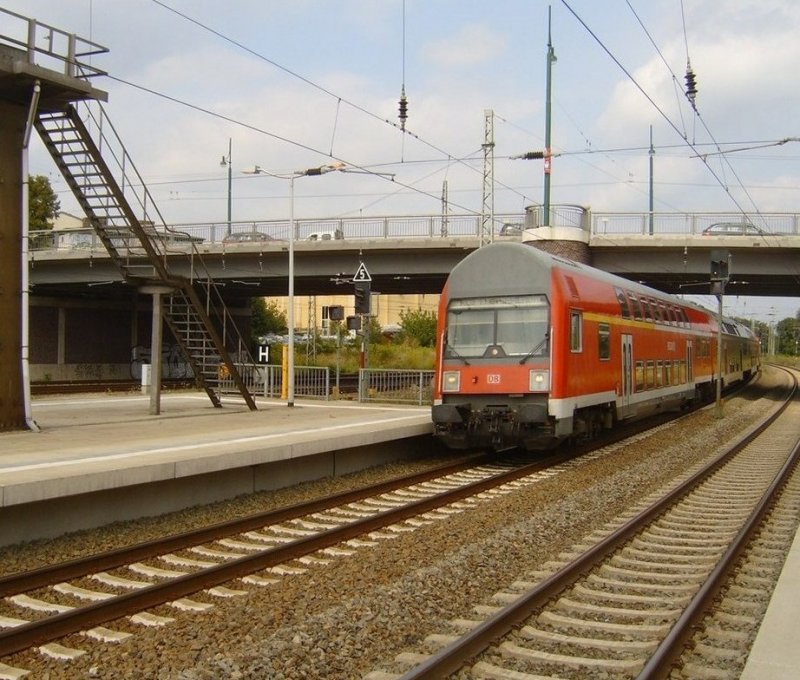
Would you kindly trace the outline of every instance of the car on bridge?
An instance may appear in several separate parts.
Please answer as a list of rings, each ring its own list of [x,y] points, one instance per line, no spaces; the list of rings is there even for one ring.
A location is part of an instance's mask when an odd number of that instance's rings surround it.
[[[239,232],[226,235],[221,241],[226,244],[237,243],[245,243],[262,242],[274,240],[271,236],[257,231],[249,231],[245,232]]]
[[[344,238],[343,233],[341,229],[333,229],[335,230],[323,231],[316,231],[309,234],[307,240],[315,241],[324,240],[340,240]]]
[[[753,224],[746,222],[718,222],[710,225],[702,230],[702,235],[706,236],[747,235],[745,236],[760,235],[766,235],[767,232]]]

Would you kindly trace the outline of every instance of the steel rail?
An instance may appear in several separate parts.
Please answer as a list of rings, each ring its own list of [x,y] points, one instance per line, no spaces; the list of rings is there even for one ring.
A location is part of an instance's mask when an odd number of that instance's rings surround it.
[[[91,573],[115,568],[129,563],[146,559],[165,553],[183,549],[228,536],[254,530],[269,524],[273,524],[358,501],[363,499],[459,472],[475,466],[497,461],[489,454],[483,454],[455,463],[450,463],[404,477],[395,478],[366,487],[343,492],[277,509],[257,513],[178,534],[155,539],[93,555],[39,568],[31,571],[0,576],[0,598],[71,579],[85,576]]]
[[[0,657],[8,655],[133,613],[142,611],[214,586],[308,554],[482,492],[570,459],[575,454],[565,452],[460,487],[455,489],[362,519],[294,542],[240,558],[103,601],[28,623],[0,632]],[[193,533],[193,537],[217,535],[219,525]],[[303,506],[312,506],[314,512],[331,507],[319,500]],[[364,498],[363,490],[341,494],[338,498]],[[290,516],[284,510],[269,514],[271,524],[279,516],[285,519]],[[259,523],[247,517],[247,527],[254,528],[265,526],[262,518]],[[124,551],[114,551],[112,561],[102,563],[119,565],[117,554]],[[74,572],[73,577],[86,574],[86,561],[82,561],[84,570]],[[174,539],[182,548],[186,543],[184,535]],[[91,573],[108,567],[92,563]],[[140,546],[136,547],[133,554],[138,555]],[[391,490],[385,482],[386,489]]]
[[[682,497],[691,491],[767,429],[788,407],[797,392],[797,378],[792,375],[794,382],[783,404],[761,423],[749,430],[731,446],[705,467],[677,486],[665,496],[632,518],[611,534],[512,603],[499,611],[468,632],[401,676],[398,680],[439,680],[459,670],[471,659],[484,651],[498,639],[509,633],[513,628],[531,617],[533,613],[559,594],[581,576],[586,574],[628,540]],[[663,653],[665,657],[673,652],[682,637],[676,635],[676,639]]]
[[[294,559],[431,510],[561,463],[597,448],[615,443],[649,428],[682,417],[670,414],[662,414],[651,419],[620,428],[602,438],[567,451],[558,451],[534,462],[440,494],[282,546],[241,558],[97,603],[8,629],[0,632],[0,657],[106,622],[168,602],[218,584]],[[442,466],[413,475],[291,506],[213,525],[162,539],[156,539],[132,546],[23,573],[0,577],[0,597],[27,591],[182,549],[328,509],[468,469],[477,465],[497,461],[497,453],[486,453],[461,462]]]
[[[498,453],[482,453],[454,463],[450,463],[404,477],[395,478],[366,487],[327,496],[322,498],[219,523],[198,529],[48,566],[26,572],[0,576],[0,598],[86,575],[93,572],[115,568],[134,561],[138,561],[255,529],[361,500],[370,497],[466,470],[474,466],[499,462]],[[602,446],[607,446],[648,429],[681,417],[674,414],[661,414],[647,420],[624,426],[598,439],[569,450],[556,450],[525,468],[529,475],[537,465],[554,465]]]
[[[786,484],[800,457],[800,440],[769,486],[762,495],[758,503],[709,576],[638,675],[636,680],[647,680],[664,679],[670,675],[671,667],[680,656],[686,643],[695,631],[695,626],[705,614],[722,588],[729,573],[750,543],[753,536],[760,527],[765,516],[774,504],[775,499]]]

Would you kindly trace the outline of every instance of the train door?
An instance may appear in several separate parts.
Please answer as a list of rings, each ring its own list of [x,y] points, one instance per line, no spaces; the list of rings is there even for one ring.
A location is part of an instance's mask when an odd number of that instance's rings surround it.
[[[693,341],[688,340],[686,346],[686,381],[690,383],[694,383],[693,360]]]
[[[632,352],[633,336],[629,334],[622,334],[622,348],[621,355],[622,359],[621,363],[622,369],[621,383],[622,387],[622,407],[625,411],[630,405],[630,397],[633,390],[633,363]]]

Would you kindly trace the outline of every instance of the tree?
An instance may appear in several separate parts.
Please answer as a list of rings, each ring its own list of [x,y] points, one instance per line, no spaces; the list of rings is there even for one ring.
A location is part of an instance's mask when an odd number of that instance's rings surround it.
[[[426,310],[403,310],[400,314],[401,337],[404,343],[411,340],[417,343],[422,347],[432,347],[435,345],[437,317],[434,312]]]
[[[775,334],[776,338],[775,347],[777,354],[790,355],[796,354],[798,345],[798,339],[797,335],[798,325],[796,318],[789,317],[778,322],[775,328]]]
[[[257,343],[259,338],[269,333],[283,333],[287,331],[288,325],[286,314],[278,306],[275,300],[268,301],[262,297],[258,297],[251,300],[251,335],[253,342]]]
[[[49,179],[42,175],[29,176],[29,231],[51,230],[53,226],[53,221],[60,213],[60,202],[52,188]]]

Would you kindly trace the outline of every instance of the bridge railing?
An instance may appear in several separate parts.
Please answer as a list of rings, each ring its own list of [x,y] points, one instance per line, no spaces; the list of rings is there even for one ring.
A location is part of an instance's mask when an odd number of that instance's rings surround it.
[[[800,235],[800,213],[761,213],[756,216],[745,217],[740,213],[706,212],[689,213],[593,212],[591,216],[591,235],[617,234],[646,235],[702,235],[704,230],[718,223],[752,224],[765,235]],[[753,233],[759,233],[754,228]]]
[[[429,239],[453,237],[480,237],[480,215],[456,213],[443,220],[441,215],[399,216],[295,220],[295,242],[307,241],[311,234],[322,232],[338,239]],[[595,235],[615,234],[646,235],[701,235],[706,228],[716,223],[741,223],[747,220],[739,213],[710,212],[692,213],[605,212],[591,213],[579,206],[558,205],[551,208],[551,225],[584,229]],[[170,252],[192,249],[198,243],[219,243],[224,248],[241,233],[263,234],[269,240],[288,241],[291,226],[288,220],[232,222],[231,227],[232,240],[227,238],[228,222],[174,224],[163,235]],[[104,246],[91,228],[30,231],[30,251],[73,250],[104,251]],[[800,235],[800,213],[762,213],[751,222],[767,235]],[[541,206],[530,206],[525,214],[495,214],[495,235],[505,234],[508,227],[512,227],[511,232],[521,239],[521,229],[541,226]]]

